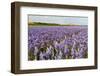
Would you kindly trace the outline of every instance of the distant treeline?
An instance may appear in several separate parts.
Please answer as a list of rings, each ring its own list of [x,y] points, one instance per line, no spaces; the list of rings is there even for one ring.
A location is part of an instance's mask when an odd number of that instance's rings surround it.
[[[30,22],[27,24],[32,25],[62,25],[60,24],[53,23],[49,23],[37,22]]]
[[[43,25],[56,26],[67,26],[65,25],[69,26],[72,26],[76,24],[62,24],[50,23],[38,22],[30,22],[27,24],[32,26],[33,25]]]

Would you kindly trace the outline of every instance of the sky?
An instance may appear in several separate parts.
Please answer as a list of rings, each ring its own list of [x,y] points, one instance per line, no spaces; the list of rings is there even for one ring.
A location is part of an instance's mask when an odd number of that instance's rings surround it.
[[[41,22],[50,23],[63,24],[73,24],[84,25],[88,25],[88,17],[84,17],[72,16],[52,16],[48,15],[50,16],[44,15],[28,15],[28,21],[31,22]]]

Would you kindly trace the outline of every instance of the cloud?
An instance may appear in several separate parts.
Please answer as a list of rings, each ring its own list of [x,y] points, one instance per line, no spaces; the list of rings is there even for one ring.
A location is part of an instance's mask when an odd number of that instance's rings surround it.
[[[29,16],[29,21],[34,22],[40,22],[51,23],[64,24],[75,24],[84,25],[88,25],[88,17],[77,17],[73,16],[75,17],[69,16],[54,16],[40,15],[29,15],[28,18]]]

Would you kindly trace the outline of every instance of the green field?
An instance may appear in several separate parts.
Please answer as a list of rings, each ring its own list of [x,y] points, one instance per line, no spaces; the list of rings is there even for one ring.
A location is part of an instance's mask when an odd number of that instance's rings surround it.
[[[62,24],[50,23],[38,22],[29,22],[28,25],[31,26],[37,26],[35,25],[44,26],[75,26],[79,24]]]

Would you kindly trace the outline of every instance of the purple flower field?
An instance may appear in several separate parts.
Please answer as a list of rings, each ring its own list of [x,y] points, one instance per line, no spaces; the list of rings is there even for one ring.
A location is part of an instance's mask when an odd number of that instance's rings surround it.
[[[87,26],[29,26],[28,29],[28,60],[49,60],[66,59],[73,59],[88,58],[88,30]]]

